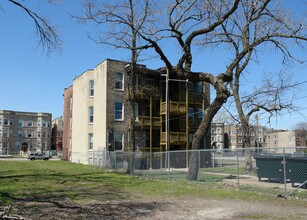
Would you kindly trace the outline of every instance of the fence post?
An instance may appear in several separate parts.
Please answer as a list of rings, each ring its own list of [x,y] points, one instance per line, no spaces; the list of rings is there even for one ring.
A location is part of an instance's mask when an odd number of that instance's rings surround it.
[[[200,150],[197,150],[198,154],[198,159],[197,164],[198,162],[197,166],[198,164],[198,172],[200,169]]]
[[[114,169],[115,167],[115,172],[117,172],[117,154],[115,150],[114,152],[115,160]]]
[[[282,161],[283,165],[283,171],[284,181],[285,193],[287,193],[287,184],[286,169],[286,159],[285,148],[283,148],[283,163]]]
[[[238,175],[240,175],[239,168],[240,168],[239,163],[239,151],[237,148],[236,151],[237,155],[236,153],[237,157],[237,182],[238,190],[240,190],[240,181],[239,180],[240,176]]]

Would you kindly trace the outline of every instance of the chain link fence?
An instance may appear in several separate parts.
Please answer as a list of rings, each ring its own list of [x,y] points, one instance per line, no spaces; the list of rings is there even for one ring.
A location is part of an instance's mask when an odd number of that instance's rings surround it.
[[[236,187],[239,189],[248,189],[253,186],[253,190],[258,189],[273,189],[278,193],[284,195],[298,195],[307,198],[307,147],[295,148],[288,148],[258,149],[254,148],[248,149],[239,149],[183,151],[174,151],[151,153],[137,152],[107,151],[93,151],[89,159],[89,164],[96,166],[109,172],[127,173],[131,175],[153,179],[159,179],[179,181],[186,181],[191,161],[196,165],[197,181],[207,184]]]

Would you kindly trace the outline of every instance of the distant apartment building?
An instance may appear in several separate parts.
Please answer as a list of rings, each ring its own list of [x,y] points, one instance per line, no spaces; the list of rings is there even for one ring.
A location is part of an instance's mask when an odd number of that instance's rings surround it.
[[[306,147],[306,140],[302,134],[303,131],[297,130],[273,130],[269,135],[268,133],[267,141],[267,147],[268,149],[273,150],[282,154],[284,149],[281,148],[285,148],[286,153],[291,153],[302,150],[299,148],[302,147]]]
[[[64,160],[71,161],[72,140],[72,112],[73,104],[72,106],[73,100],[73,88],[71,85],[70,87],[65,89],[64,92],[63,97],[64,95],[64,101],[63,130],[63,152],[62,159]]]
[[[225,130],[225,138],[228,142],[225,142],[225,148],[234,149],[239,148],[243,148],[243,136],[242,129],[241,125],[225,125],[224,132]],[[251,146],[249,147],[258,148],[263,148],[267,146],[267,128],[262,126],[252,126],[250,129],[250,138]]]
[[[214,149],[223,149],[225,148],[224,131],[224,124],[222,123],[211,123],[211,147]]]
[[[62,155],[63,153],[63,117],[61,116],[58,117],[52,120],[52,125],[51,142],[51,149],[54,153],[55,151],[55,155]]]
[[[124,67],[126,63],[119,61],[107,59],[92,69],[85,72],[73,80],[73,85],[64,90],[64,113],[63,156],[73,162],[77,162],[89,164],[94,151],[132,151],[132,145],[131,102],[129,102],[128,83],[129,79]],[[149,69],[139,64],[133,80],[135,91],[135,123],[134,127],[135,135],[135,150],[143,152],[159,152],[167,150],[185,150],[191,148],[192,138],[202,118],[203,110],[208,106],[210,94],[209,85],[204,83],[190,82],[178,79],[175,75],[170,74],[167,82],[164,69],[154,70]],[[210,147],[209,138],[203,141],[203,147]]]
[[[52,114],[47,113],[22,112],[18,111],[0,110],[0,154],[21,154],[26,155],[30,152],[42,152],[50,150],[51,138],[51,120]]]

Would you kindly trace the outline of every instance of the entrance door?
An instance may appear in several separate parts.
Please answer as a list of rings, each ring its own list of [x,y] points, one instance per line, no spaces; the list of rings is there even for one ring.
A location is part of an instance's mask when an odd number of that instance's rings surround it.
[[[22,150],[24,154],[27,154],[28,152],[28,145],[25,141],[23,144],[22,142]]]

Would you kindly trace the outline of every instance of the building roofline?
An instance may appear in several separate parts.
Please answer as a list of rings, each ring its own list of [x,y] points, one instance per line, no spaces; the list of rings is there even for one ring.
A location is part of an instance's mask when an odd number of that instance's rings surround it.
[[[41,115],[39,114],[44,115],[48,115],[52,116],[52,113],[42,112],[34,112],[22,111],[6,110],[0,110],[0,113],[17,113],[26,114],[30,114]]]

